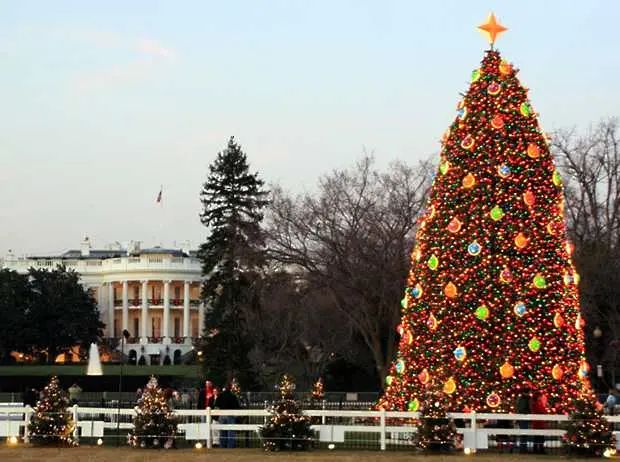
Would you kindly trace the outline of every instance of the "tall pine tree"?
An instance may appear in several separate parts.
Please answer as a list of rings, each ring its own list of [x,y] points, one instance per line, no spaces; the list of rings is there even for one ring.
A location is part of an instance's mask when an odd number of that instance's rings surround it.
[[[254,302],[253,289],[265,262],[265,248],[261,225],[263,217],[262,210],[268,203],[267,194],[257,173],[250,174],[246,155],[231,136],[226,149],[219,153],[214,163],[210,165],[210,173],[201,193],[202,210],[200,222],[210,230],[207,240],[200,248],[199,254],[202,264],[202,273],[205,278],[202,289],[202,297],[207,303],[207,312],[205,318],[203,352],[205,372],[210,379],[220,383],[238,377],[244,388],[253,385],[248,354],[252,346],[245,332],[244,310],[251,309]]]

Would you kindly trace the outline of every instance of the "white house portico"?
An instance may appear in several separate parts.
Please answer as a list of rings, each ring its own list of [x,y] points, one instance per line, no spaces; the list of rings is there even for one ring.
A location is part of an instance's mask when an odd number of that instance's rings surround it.
[[[201,266],[195,252],[184,246],[179,249],[157,247],[141,249],[138,243],[133,242],[126,250],[119,245],[102,250],[92,250],[87,237],[82,243],[80,250],[71,250],[54,257],[44,256],[16,257],[10,253],[5,258],[2,266],[25,274],[30,267],[54,269],[61,264],[80,273],[83,285],[90,289],[98,303],[102,322],[106,324],[104,335],[110,339],[119,339],[124,329],[130,333],[125,349],[131,363],[178,363],[185,354],[192,350],[193,340],[200,336],[203,324],[205,307],[200,300]]]

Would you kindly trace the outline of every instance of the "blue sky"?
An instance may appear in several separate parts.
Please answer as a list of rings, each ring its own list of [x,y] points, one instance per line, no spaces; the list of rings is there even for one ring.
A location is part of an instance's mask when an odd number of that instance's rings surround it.
[[[487,44],[476,29],[491,9],[509,30],[496,43],[504,57],[517,66],[545,130],[574,126],[584,128],[604,117],[620,115],[618,21],[620,1],[510,1],[224,0],[126,1],[0,0],[0,255],[11,249],[18,253],[58,252],[77,245],[87,233],[98,247],[113,241],[143,240],[147,245],[189,240],[196,246],[206,235],[198,220],[198,194],[209,165],[233,134],[244,147],[252,166],[268,182],[277,182],[296,192],[313,188],[320,174],[352,165],[364,149],[374,152],[381,167],[398,158],[411,163],[437,152],[439,138],[453,118],[460,93],[467,90],[471,71],[478,66]],[[164,207],[157,207],[153,201],[162,183],[164,187]]]

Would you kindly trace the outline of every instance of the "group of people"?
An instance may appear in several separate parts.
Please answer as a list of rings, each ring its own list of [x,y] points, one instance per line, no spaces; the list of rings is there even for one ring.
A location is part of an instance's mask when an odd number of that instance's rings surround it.
[[[548,414],[549,412],[547,405],[547,397],[541,390],[533,390],[526,384],[518,397],[516,403],[517,413],[522,414]],[[546,422],[543,420],[533,420],[532,422],[525,420],[519,420],[519,429],[542,429],[546,428]],[[533,452],[536,454],[542,454],[546,453],[545,448],[545,439],[544,435],[535,435],[533,438]],[[528,447],[530,440],[530,435],[520,435],[519,449],[521,453],[526,453],[530,451]]]
[[[200,391],[198,399],[198,409],[212,409],[231,410],[240,409],[241,407],[238,397],[232,390],[232,384],[228,384],[222,389],[215,387],[211,381],[206,381],[204,387]],[[219,446],[225,448],[236,448],[236,432],[232,430],[213,431],[213,438],[212,442],[213,446]],[[223,415],[212,418],[222,424],[233,424],[237,422],[235,416],[227,415]]]

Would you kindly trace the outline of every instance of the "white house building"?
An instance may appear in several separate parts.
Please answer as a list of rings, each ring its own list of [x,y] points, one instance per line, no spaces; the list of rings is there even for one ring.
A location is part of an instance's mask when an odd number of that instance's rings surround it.
[[[117,245],[101,250],[92,250],[90,240],[86,237],[78,250],[71,250],[56,256],[39,256],[17,257],[10,252],[3,260],[1,267],[24,273],[31,267],[53,269],[61,265],[80,273],[83,285],[91,290],[98,303],[102,322],[107,325],[103,332],[106,338],[119,340],[125,328],[130,334],[124,350],[131,362],[139,362],[142,356],[147,364],[163,363],[167,355],[173,364],[192,349],[193,340],[200,336],[203,324],[205,308],[200,300],[201,266],[195,252],[183,245],[178,249],[155,247],[142,249],[139,242],[132,242],[127,248]]]

